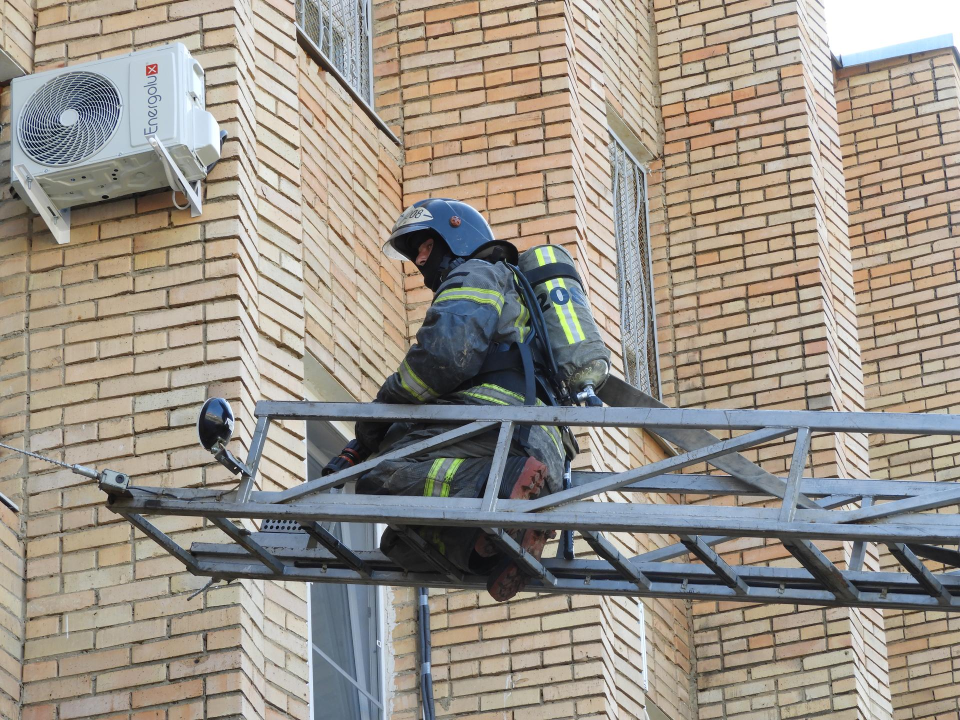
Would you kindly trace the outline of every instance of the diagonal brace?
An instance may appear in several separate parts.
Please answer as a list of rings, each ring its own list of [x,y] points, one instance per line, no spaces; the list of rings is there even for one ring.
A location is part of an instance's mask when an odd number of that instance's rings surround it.
[[[731,566],[726,563],[702,538],[681,535],[680,539],[682,544],[716,574],[726,585],[734,590],[738,596],[748,596],[750,588]]]
[[[783,543],[786,548],[794,555],[813,577],[820,581],[838,600],[850,603],[857,602],[859,598],[859,592],[855,586],[843,576],[842,572],[828,560],[824,554],[811,542],[807,540],[790,540]]]
[[[258,559],[265,565],[275,572],[282,575],[285,568],[285,564],[266,550],[250,537],[250,533],[245,529],[237,527],[233,522],[225,518],[218,518],[214,517],[209,520],[241,546]]]
[[[477,421],[416,443],[398,448],[331,475],[310,481],[280,493],[274,502],[285,503],[341,485],[357,477],[374,468],[382,462],[416,455],[427,450],[438,449],[478,435],[497,425],[498,423]]]
[[[880,519],[906,513],[920,512],[926,510],[937,509],[953,505],[960,504],[960,488],[953,487],[948,489],[893,501],[870,507],[865,507],[844,513],[839,522],[846,523]]]
[[[717,458],[712,464],[733,477],[755,488],[780,498],[784,496],[786,483],[739,454]],[[622,408],[671,410],[666,405],[614,376],[610,376],[599,392],[600,398],[610,406]],[[716,443],[719,439],[708,431],[694,427],[661,423],[653,427],[648,426],[649,431],[686,451],[690,451]],[[803,420],[814,419],[814,423],[823,417],[823,413],[799,413],[793,410],[783,414],[772,411],[747,411],[751,413],[771,413],[767,417],[779,419],[786,417],[791,422],[785,423],[770,421],[764,423],[759,427],[769,427],[789,424],[796,428],[800,425],[814,427]],[[691,412],[697,416],[713,413],[721,414],[725,419],[729,419],[731,411],[719,410],[711,411],[680,411],[683,415]],[[797,503],[804,508],[815,509],[819,505],[801,493]],[[717,428],[726,427],[733,429],[728,423],[711,425]],[[802,420],[795,425],[798,415]]]
[[[726,440],[638,468],[612,475],[593,482],[556,493],[530,502],[524,506],[524,510],[529,512],[552,508],[601,493],[616,490],[626,485],[669,472],[758,445],[793,433],[796,429],[779,427],[757,430],[736,438]]]
[[[912,550],[902,543],[892,543],[887,545],[891,553],[906,570],[916,579],[918,583],[928,594],[937,599],[940,605],[949,606],[954,603],[954,597],[923,563]]]

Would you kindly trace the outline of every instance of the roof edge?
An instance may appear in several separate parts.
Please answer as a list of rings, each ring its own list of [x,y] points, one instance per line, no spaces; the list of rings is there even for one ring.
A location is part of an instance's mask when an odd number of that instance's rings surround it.
[[[833,61],[836,68],[847,68],[924,52],[951,49],[960,60],[952,33],[951,33],[861,52],[837,56],[833,55]]]

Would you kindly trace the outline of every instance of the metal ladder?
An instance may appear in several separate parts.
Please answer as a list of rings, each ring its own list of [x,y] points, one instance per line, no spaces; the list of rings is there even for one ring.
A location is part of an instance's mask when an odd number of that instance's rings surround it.
[[[849,413],[811,411],[671,409],[616,378],[610,378],[599,393],[608,407],[414,406],[352,403],[260,402],[256,408],[257,425],[244,463],[231,456],[222,462],[241,476],[238,486],[227,489],[178,489],[133,485],[128,477],[105,470],[99,477],[109,506],[184,564],[191,573],[221,580],[242,578],[485,589],[486,578],[463,573],[411,530],[405,535],[435,570],[428,573],[408,573],[378,551],[353,551],[322,526],[332,522],[380,523],[401,529],[411,526],[481,527],[528,572],[527,592],[612,595],[881,608],[960,610],[960,550],[960,516],[948,510],[960,504],[960,484],[952,482],[802,477],[815,433],[878,433],[912,435],[960,435],[960,416],[937,414]],[[497,496],[513,429],[521,424],[643,428],[678,447],[681,454],[621,473],[574,472],[572,488],[533,500],[500,500]],[[450,430],[434,438],[391,451],[342,472],[278,492],[255,491],[254,480],[271,423],[280,420],[366,420],[450,423]],[[498,429],[500,441],[482,499],[367,496],[324,492],[356,478],[383,460],[411,456]],[[505,531],[530,527],[579,533],[598,558],[557,558],[537,560],[525,553]],[[732,566],[721,557],[723,543],[745,537],[778,541],[799,562],[797,567]],[[204,516],[230,538],[230,543],[195,543],[185,550],[144,515]],[[795,440],[788,477],[775,477],[738,453],[789,437]],[[652,533],[677,536],[677,543],[633,557],[623,554],[605,533]],[[624,494],[662,493],[732,498],[724,506],[611,501],[605,493]],[[877,572],[862,569],[868,543],[886,546],[904,572]],[[817,540],[854,543],[847,569],[839,569],[813,542]],[[684,469],[706,462],[725,474],[683,474]],[[739,506],[738,497],[777,502],[767,507]],[[262,521],[256,533],[233,522],[244,517]],[[708,431],[748,431],[723,441]]]

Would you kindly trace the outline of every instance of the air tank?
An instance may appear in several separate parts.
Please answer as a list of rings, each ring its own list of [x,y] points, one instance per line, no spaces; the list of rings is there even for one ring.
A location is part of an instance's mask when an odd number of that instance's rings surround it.
[[[519,258],[519,267],[532,286],[545,319],[548,338],[562,380],[574,396],[586,393],[589,405],[592,390],[600,388],[607,378],[610,368],[610,353],[602,339],[571,255],[562,247],[554,245],[541,245],[523,252]]]

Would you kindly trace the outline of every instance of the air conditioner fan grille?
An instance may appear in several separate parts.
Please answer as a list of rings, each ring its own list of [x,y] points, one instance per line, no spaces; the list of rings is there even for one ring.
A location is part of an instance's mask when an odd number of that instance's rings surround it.
[[[20,114],[18,130],[21,148],[33,161],[50,166],[65,166],[85,160],[98,152],[111,138],[118,127],[122,108],[121,97],[115,85],[103,76],[85,71],[77,71],[60,75],[41,86],[28,101]]]

